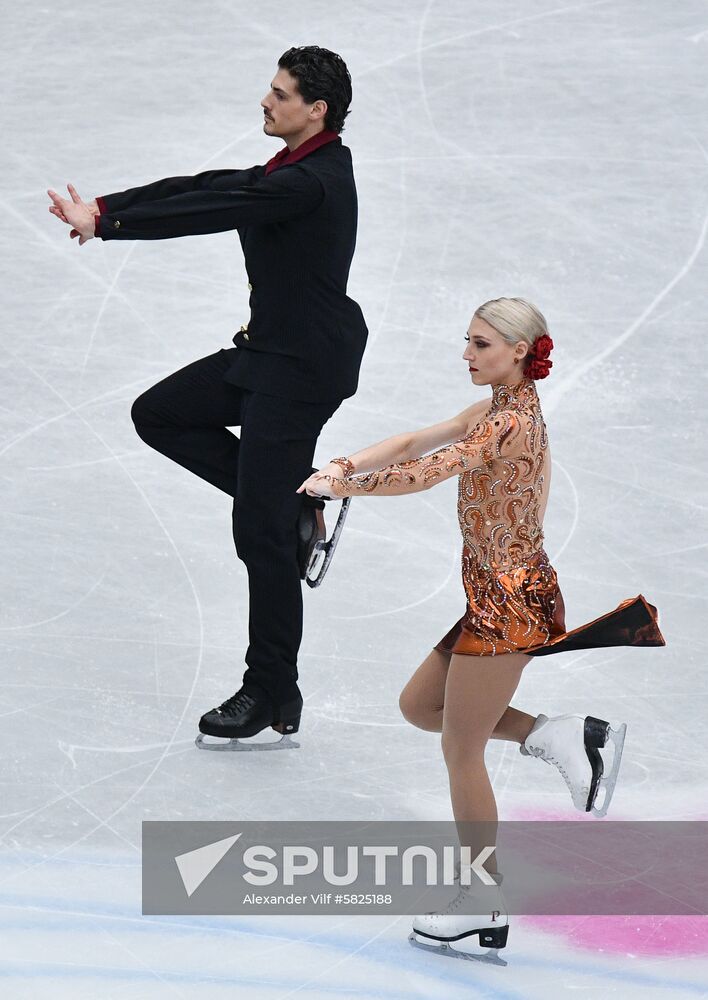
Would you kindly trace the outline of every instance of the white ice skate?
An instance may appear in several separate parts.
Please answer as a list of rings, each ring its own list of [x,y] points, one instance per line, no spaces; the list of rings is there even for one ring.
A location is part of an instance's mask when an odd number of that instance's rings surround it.
[[[605,816],[612,799],[620,765],[627,726],[623,724],[613,730],[606,721],[590,716],[564,715],[551,718],[541,714],[537,719],[532,730],[520,748],[521,754],[536,756],[558,768],[570,791],[575,807],[582,811],[590,812],[599,817]],[[606,762],[599,751],[612,741],[614,748],[608,773],[604,773]],[[600,791],[604,792],[600,806],[597,802]]]
[[[506,946],[508,933],[508,916],[505,902],[499,887],[503,877],[500,873],[492,875],[497,884],[493,886],[482,886],[476,873],[472,870],[470,886],[461,886],[458,893],[443,911],[428,913],[414,917],[412,932],[409,936],[409,942],[416,947],[450,957],[484,962],[506,966],[507,962],[499,957],[497,950]],[[486,951],[479,950],[485,947],[490,950]]]

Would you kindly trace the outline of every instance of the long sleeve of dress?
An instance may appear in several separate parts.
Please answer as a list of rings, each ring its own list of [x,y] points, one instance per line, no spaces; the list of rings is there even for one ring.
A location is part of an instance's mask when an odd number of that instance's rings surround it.
[[[488,464],[495,458],[511,457],[520,453],[526,440],[528,431],[528,418],[515,411],[505,410],[488,416],[481,421],[463,438],[433,453],[410,461],[393,464],[376,472],[332,480],[332,490],[337,497],[354,496],[397,496],[424,491],[445,480],[471,469]]]
[[[235,186],[230,176],[212,179],[206,187],[166,196],[164,186],[159,200],[133,202],[131,207],[115,210],[106,202],[109,212],[100,214],[98,224],[99,234],[103,240],[156,240],[229,231],[243,225],[275,223],[299,217],[315,210],[324,199],[324,191],[318,176],[296,164],[273,172],[246,186]]]

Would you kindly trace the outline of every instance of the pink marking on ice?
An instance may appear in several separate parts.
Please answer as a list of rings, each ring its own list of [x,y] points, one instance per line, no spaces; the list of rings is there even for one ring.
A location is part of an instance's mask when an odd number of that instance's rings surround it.
[[[581,822],[591,821],[595,822],[599,820],[591,813],[583,813],[573,807],[569,807],[565,809],[552,810],[548,809],[542,810],[521,807],[513,809],[513,815],[502,817],[512,821],[528,821],[551,822],[557,821],[570,822],[576,821]]]
[[[597,953],[637,956],[683,956],[708,954],[708,918],[704,916],[672,915],[640,916],[613,915],[535,915],[516,918],[524,925],[549,934],[559,935],[576,948]],[[508,819],[516,821],[600,821],[590,813],[565,810],[544,810],[517,808]],[[690,818],[705,819],[697,816]]]
[[[704,916],[684,916],[678,915],[642,916],[606,915],[590,916],[538,915],[517,918],[522,924],[547,933],[561,936],[570,944],[579,949],[599,953],[635,956],[683,956],[708,954],[708,919]]]

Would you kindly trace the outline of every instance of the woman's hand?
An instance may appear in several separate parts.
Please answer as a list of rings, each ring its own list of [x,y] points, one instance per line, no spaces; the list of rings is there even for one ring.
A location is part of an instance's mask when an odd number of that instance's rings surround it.
[[[330,462],[326,466],[314,473],[307,479],[303,482],[296,492],[301,494],[304,490],[308,495],[315,497],[326,497],[331,499],[337,496],[332,490],[332,479],[343,479],[341,466]]]
[[[88,203],[83,202],[73,186],[69,183],[67,186],[72,200],[64,199],[50,188],[47,192],[54,203],[48,207],[49,212],[67,224],[73,227],[70,233],[71,238],[79,237],[79,245],[81,245],[94,237],[94,216],[99,214],[96,200]]]

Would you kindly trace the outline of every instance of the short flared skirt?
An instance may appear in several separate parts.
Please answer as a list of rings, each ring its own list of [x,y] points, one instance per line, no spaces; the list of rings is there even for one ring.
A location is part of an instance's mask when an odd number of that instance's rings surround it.
[[[464,615],[434,647],[441,652],[482,656],[518,652],[539,656],[575,650],[616,646],[664,646],[665,641],[659,629],[657,609],[646,601],[642,595],[624,601],[612,611],[571,631],[566,631],[564,602],[555,572],[544,550],[540,550],[524,564],[503,570],[479,564],[466,546],[463,550],[463,581],[467,597],[467,607]]]

